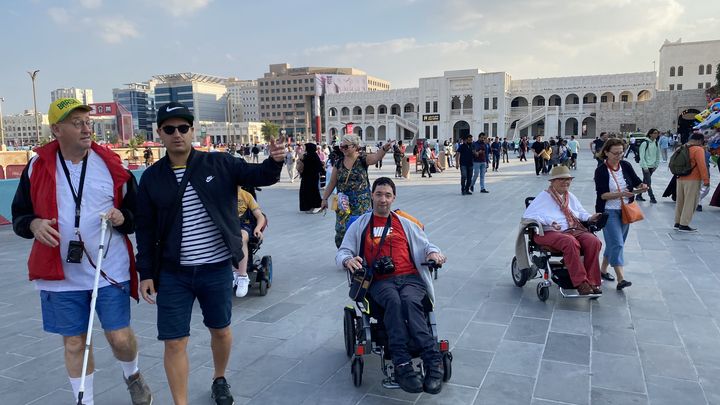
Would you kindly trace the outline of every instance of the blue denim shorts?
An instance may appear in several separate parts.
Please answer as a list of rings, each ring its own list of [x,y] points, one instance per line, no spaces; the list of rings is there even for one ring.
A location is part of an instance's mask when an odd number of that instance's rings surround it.
[[[221,262],[194,266],[181,266],[176,269],[163,269],[160,274],[160,283],[156,299],[157,310],[158,340],[165,340],[182,338],[190,335],[190,325],[192,310],[196,298],[198,300],[203,316],[203,322],[207,328],[220,329],[230,326],[233,290],[233,274],[232,265],[229,259]]]
[[[43,328],[46,332],[59,334],[63,336],[78,336],[86,333],[90,314],[91,290],[69,291],[56,292],[41,290],[40,293],[43,322]],[[98,296],[95,309],[102,327],[106,332],[124,328],[130,325],[130,298],[127,292],[129,288],[129,282],[120,283],[124,288],[124,290],[114,286],[107,286],[98,289]]]

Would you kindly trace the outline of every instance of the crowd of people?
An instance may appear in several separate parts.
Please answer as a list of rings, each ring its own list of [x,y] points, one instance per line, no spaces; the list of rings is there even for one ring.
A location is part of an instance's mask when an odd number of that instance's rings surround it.
[[[225,405],[235,402],[225,375],[231,352],[232,295],[245,296],[248,285],[247,265],[249,237],[262,238],[266,219],[249,190],[278,183],[284,166],[292,183],[300,176],[299,207],[304,212],[336,211],[335,238],[337,267],[353,272],[365,266],[383,269],[368,290],[382,307],[398,385],[408,392],[440,393],[444,373],[440,355],[423,314],[422,301],[426,295],[433,299],[432,280],[422,261],[443,264],[446,259],[417,223],[391,210],[398,191],[393,180],[382,176],[370,184],[369,167],[377,167],[392,150],[396,178],[405,176],[406,145],[393,141],[378,144],[373,152],[363,147],[360,136],[349,134],[330,146],[311,143],[288,145],[281,139],[243,149],[244,160],[229,153],[206,153],[193,149],[194,117],[187,107],[174,101],[158,108],[157,132],[168,153],[146,169],[139,185],[131,172],[125,169],[117,155],[92,141],[88,106],[75,99],[58,99],[50,105],[49,120],[54,140],[41,147],[24,170],[12,206],[13,228],[17,235],[34,240],[28,262],[29,277],[41,294],[43,330],[63,336],[66,371],[76,399],[82,391],[83,404],[94,404],[92,352],[84,359],[89,317],[94,310],[121,369],[133,404],[152,404],[152,391],[138,368],[138,343],[130,324],[130,298],[157,306],[157,338],[164,343],[164,366],[174,403],[188,404],[189,359],[187,354],[193,305],[197,300],[210,335],[214,377],[209,391],[216,404]],[[488,167],[497,172],[512,151],[521,162],[532,151],[536,176],[547,175],[550,185],[533,200],[524,215],[542,226],[535,242],[562,251],[573,284],[579,295],[601,295],[601,280],[616,281],[617,291],[632,286],[625,273],[624,247],[631,223],[640,217],[629,218],[645,192],[653,204],[652,175],[666,159],[673,174],[676,203],[674,226],[678,231],[695,232],[690,224],[702,198],[709,193],[710,154],[716,153],[702,133],[693,133],[666,158],[670,137],[653,129],[631,141],[604,132],[590,146],[598,164],[593,176],[596,192],[595,213],[588,212],[570,191],[580,149],[576,138],[543,140],[543,136],[511,142],[506,139],[466,136],[456,144],[450,142],[414,145],[413,153],[422,163],[421,178],[450,166],[460,170],[461,195],[472,195],[479,177],[481,193],[487,193],[485,178]],[[407,347],[411,339],[419,346],[424,365],[424,377],[413,368]],[[603,244],[585,225],[605,217]],[[110,224],[108,241],[99,241],[98,213]],[[93,258],[106,248],[99,279]],[[634,148],[642,177],[630,161],[623,159]],[[720,207],[720,186],[709,204]],[[136,233],[136,255],[128,235]],[[97,287],[97,301],[89,294]],[[85,375],[83,364],[89,358]]]

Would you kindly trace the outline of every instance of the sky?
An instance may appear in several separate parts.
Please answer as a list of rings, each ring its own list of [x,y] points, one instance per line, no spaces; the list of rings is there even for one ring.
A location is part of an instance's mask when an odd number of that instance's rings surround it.
[[[63,87],[92,88],[95,102],[112,101],[112,90],[126,83],[146,81],[154,75],[181,72],[192,72],[254,80],[268,71],[268,64],[287,63],[293,66],[324,66],[353,67],[391,82],[391,88],[417,87],[419,77],[441,76],[445,70],[478,69],[488,72],[506,71],[515,79],[652,71],[664,39],[685,41],[720,40],[720,0],[435,0],[289,1],[209,0],[3,0],[0,16],[0,94],[3,114],[19,113],[32,107],[32,84],[27,71],[39,70],[36,81],[38,110],[45,112],[50,101],[50,90]]]

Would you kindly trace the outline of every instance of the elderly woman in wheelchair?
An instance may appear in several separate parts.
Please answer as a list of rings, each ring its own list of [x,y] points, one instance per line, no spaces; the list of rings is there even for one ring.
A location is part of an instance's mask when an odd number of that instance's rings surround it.
[[[538,296],[543,301],[548,298],[549,277],[560,286],[562,295],[566,297],[596,297],[602,293],[599,260],[602,242],[593,234],[600,229],[604,218],[601,213],[590,214],[582,206],[579,200],[569,190],[573,177],[566,166],[556,166],[551,173],[549,187],[534,198],[527,198],[526,203],[527,207],[523,217],[523,241],[527,235],[529,247],[522,254],[540,252],[540,258],[533,257],[533,263],[539,268],[545,267],[544,278],[538,285]],[[522,286],[530,275],[527,271],[518,280],[515,273],[519,256],[519,251],[513,263],[513,276],[517,285]],[[560,263],[550,264],[550,257],[562,255]],[[565,294],[564,289],[577,289],[577,295]]]

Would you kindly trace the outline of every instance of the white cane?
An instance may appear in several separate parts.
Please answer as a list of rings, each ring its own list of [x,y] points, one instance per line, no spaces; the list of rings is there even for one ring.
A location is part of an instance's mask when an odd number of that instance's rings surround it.
[[[90,349],[91,345],[93,324],[94,322],[95,308],[98,292],[99,279],[102,268],[102,262],[105,248],[104,243],[108,219],[106,214],[100,214],[101,223],[100,242],[99,244],[97,262],[91,298],[91,304],[89,320],[86,338],[80,384],[78,395],[78,400],[77,405],[83,405],[82,399],[85,389],[85,381]]]

